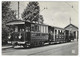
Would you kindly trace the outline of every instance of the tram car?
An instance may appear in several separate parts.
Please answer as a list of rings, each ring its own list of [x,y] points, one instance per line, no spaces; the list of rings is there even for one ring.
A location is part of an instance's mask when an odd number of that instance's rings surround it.
[[[41,45],[39,46],[44,45],[45,42],[47,42],[49,37],[48,36],[48,25],[40,24],[33,23],[27,22],[20,20],[15,20],[10,22],[9,22],[6,24],[9,28],[13,28],[13,32],[11,33],[9,33],[8,39],[8,43],[10,43],[14,46],[19,45],[21,45],[25,47],[30,46],[36,46]]]
[[[69,30],[65,30],[65,29],[53,26],[42,24],[32,23],[20,20],[13,20],[15,21],[11,21],[6,24],[8,27],[13,29],[11,33],[9,33],[8,39],[8,43],[13,45],[13,47],[17,46],[17,45],[25,47],[27,47],[40,46],[44,45],[44,43],[54,44],[55,43],[62,43],[71,41],[68,31]]]
[[[49,26],[48,28],[49,34],[49,44],[56,43],[64,43],[65,41],[64,33],[65,33],[64,29],[62,28],[57,27],[53,26]]]

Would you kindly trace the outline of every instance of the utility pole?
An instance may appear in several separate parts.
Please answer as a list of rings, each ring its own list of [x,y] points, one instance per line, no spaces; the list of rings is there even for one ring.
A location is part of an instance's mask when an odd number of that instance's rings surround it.
[[[19,0],[18,2],[18,20],[19,18]]]

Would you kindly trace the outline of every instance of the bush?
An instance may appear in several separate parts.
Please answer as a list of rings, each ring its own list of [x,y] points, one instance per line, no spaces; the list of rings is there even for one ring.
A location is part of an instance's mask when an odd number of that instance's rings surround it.
[[[2,32],[2,45],[6,45],[7,44],[7,40],[8,34],[7,30],[3,29]]]

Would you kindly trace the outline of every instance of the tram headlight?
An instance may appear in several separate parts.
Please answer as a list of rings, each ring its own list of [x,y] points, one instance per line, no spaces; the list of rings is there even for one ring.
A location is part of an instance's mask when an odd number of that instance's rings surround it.
[[[10,37],[12,36],[8,36],[8,39],[12,38]]]
[[[21,39],[21,37],[23,36],[19,35],[19,39]]]

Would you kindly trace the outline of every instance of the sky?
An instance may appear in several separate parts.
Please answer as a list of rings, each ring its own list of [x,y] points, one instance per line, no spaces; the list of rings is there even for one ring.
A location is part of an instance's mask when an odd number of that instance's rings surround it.
[[[79,15],[78,12],[78,6],[79,8],[78,3],[80,2],[74,1],[45,1],[47,2],[43,1],[37,1],[39,2],[40,10],[40,14],[43,15],[44,23],[48,25],[55,26],[63,28],[67,26],[69,23],[70,25],[70,17],[71,19],[71,23],[76,26],[78,27],[79,26],[79,22],[78,18],[79,20],[78,15]],[[28,1],[20,1],[19,9],[20,7],[19,11],[20,9],[19,13],[21,14],[19,14],[20,18],[20,20],[21,18],[22,20],[21,15],[26,7],[28,6],[26,5],[30,2]],[[16,10],[17,11],[18,9],[18,2],[17,1],[13,1],[13,3],[12,1],[10,7],[12,10]],[[43,9],[45,8],[48,8],[44,10]],[[43,11],[42,11],[42,10],[43,10]],[[16,12],[16,13],[17,13],[17,12]]]

